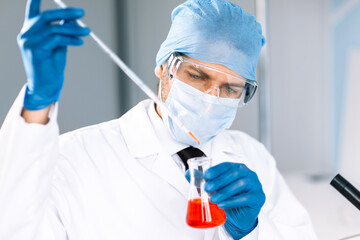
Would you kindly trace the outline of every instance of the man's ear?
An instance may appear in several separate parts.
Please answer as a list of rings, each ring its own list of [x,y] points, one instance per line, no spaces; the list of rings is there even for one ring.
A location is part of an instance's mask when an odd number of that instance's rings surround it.
[[[155,75],[160,79],[161,79],[163,72],[163,67],[161,64],[160,66],[156,66],[154,70]]]

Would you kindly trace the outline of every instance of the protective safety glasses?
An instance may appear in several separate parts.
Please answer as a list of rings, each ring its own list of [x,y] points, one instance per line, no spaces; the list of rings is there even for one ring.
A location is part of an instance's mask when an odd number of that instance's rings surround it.
[[[218,97],[218,101],[226,106],[230,99],[238,99],[239,101],[238,107],[241,107],[247,104],[251,100],[255,93],[257,88],[257,85],[255,81],[248,80],[242,77],[230,73],[192,60],[185,56],[175,52],[169,58],[167,63],[170,81],[174,78],[179,80],[207,94],[210,94]]]

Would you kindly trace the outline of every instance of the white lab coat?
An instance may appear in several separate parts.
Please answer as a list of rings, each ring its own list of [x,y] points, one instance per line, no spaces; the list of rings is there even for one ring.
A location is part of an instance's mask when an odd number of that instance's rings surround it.
[[[185,222],[189,183],[171,157],[172,140],[164,136],[159,140],[158,136],[159,126],[158,122],[156,128],[150,117],[153,103],[149,100],[143,101],[119,119],[82,129],[59,136],[56,119],[57,106],[53,107],[50,116],[50,121],[47,125],[27,124],[20,115],[24,94],[23,89],[9,113],[0,132],[0,240],[61,240],[146,239],[197,240],[230,239],[229,235],[224,235],[224,228],[201,230],[188,227]],[[266,195],[266,202],[260,213],[258,227],[243,239],[279,240],[316,239],[307,212],[292,195],[278,171],[274,160],[261,143],[238,131],[225,131],[203,149],[208,156],[212,157],[214,164],[227,161],[243,163],[257,173]]]

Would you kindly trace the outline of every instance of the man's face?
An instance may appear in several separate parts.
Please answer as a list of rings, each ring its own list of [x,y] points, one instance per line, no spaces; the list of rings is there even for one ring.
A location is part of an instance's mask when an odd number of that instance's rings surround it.
[[[160,81],[158,92],[159,96],[171,112],[176,114],[178,120],[186,126],[190,126],[196,137],[194,137],[198,144],[207,142],[214,138],[218,133],[225,129],[230,127],[236,115],[237,110],[246,95],[249,83],[246,79],[240,76],[226,67],[218,64],[211,64],[190,58],[174,53],[167,62],[155,69],[155,73]],[[184,130],[178,124],[174,122],[175,117],[161,112],[161,107],[156,104],[156,111],[162,119],[175,140],[189,145],[194,144],[194,140],[187,135],[184,135]]]
[[[228,79],[222,79],[224,75],[204,68],[198,69],[188,69],[183,72],[188,75],[187,76],[183,75],[180,79],[186,82],[185,79],[190,79],[190,77],[186,77],[189,75],[193,76],[194,75],[207,76],[208,79],[204,89],[205,92],[208,89],[214,89],[207,93],[218,97],[218,93],[216,89],[222,89],[225,82],[228,84]],[[165,63],[160,67],[155,68],[155,74],[159,79],[161,83],[158,90],[158,96],[161,91],[161,97],[163,102],[165,102],[172,86],[172,82],[169,78],[167,63]],[[222,65],[203,62],[192,58],[186,57],[189,59],[199,64],[209,66],[210,68],[214,68],[219,70],[241,78],[241,76],[236,73],[228,68]],[[237,89],[246,87],[243,84],[238,84],[234,83]]]

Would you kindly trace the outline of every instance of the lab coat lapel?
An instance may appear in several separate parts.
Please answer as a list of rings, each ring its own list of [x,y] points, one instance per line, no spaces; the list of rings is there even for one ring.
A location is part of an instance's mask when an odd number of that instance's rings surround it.
[[[157,155],[156,159],[152,168],[152,171],[172,186],[186,199],[188,194],[189,184],[184,175],[171,157],[171,154],[166,151],[166,143],[160,143],[148,114],[149,108],[153,102],[151,101],[144,101],[130,111],[133,111],[125,115],[121,118],[121,130],[125,141],[132,156],[138,159],[145,158],[153,155]]]
[[[190,186],[184,175],[172,158],[172,156],[164,150],[159,153],[159,154],[153,166],[152,170],[171,185],[186,199],[187,197]]]
[[[137,130],[131,125],[135,123],[135,118],[141,118],[141,107],[137,108],[129,115],[119,120],[120,126],[119,131],[106,129],[106,126],[102,126],[103,135],[118,157],[118,160],[130,177],[125,181],[133,181],[139,187],[130,190],[143,198],[143,205],[139,206],[138,212],[141,208],[146,214],[146,210],[155,214],[151,217],[156,221],[150,223],[156,228],[160,223],[164,228],[162,234],[166,234],[178,236],[173,239],[179,239],[181,235],[185,239],[203,239],[204,231],[197,231],[187,226],[185,221],[187,202],[181,194],[165,181],[156,174],[139,163],[131,154],[131,150],[129,144],[131,145]],[[144,125],[142,130],[146,129],[147,122],[142,119]],[[156,143],[148,142],[149,146],[156,147]],[[122,146],[127,146],[129,152],[125,150]],[[138,148],[141,149],[141,142],[138,142]],[[151,151],[157,150],[150,148],[145,149]],[[144,151],[139,150],[139,154],[144,154]],[[131,132],[131,137],[125,136]],[[158,222],[154,219],[160,219]]]
[[[145,158],[151,155],[158,154],[160,148],[160,144],[156,136],[156,134],[150,121],[147,111],[152,101],[148,100],[149,101],[143,101],[141,102],[120,118],[120,128],[125,141],[129,151],[132,156],[137,159],[141,158]]]
[[[152,217],[155,219],[159,218],[166,220],[167,232],[175,234],[183,234],[185,223],[186,202],[178,200],[183,197],[178,193],[173,191],[173,189],[160,178],[144,167],[127,153],[121,150],[118,146],[123,144],[124,139],[119,134],[107,132],[105,136],[115,153],[118,155],[118,159],[130,177],[127,181],[134,181],[139,188],[132,189],[131,191],[140,191],[144,200],[144,204],[138,208],[145,208],[150,211],[150,209],[157,209],[157,215]],[[158,223],[152,222],[148,224],[160,224]]]
[[[188,239],[196,239],[213,240],[216,234],[216,228],[204,230],[194,229],[187,226],[184,227],[186,214],[188,192],[190,187],[184,175],[174,161],[170,153],[166,151],[166,144],[160,144],[151,124],[147,111],[152,101],[143,101],[128,114],[123,116],[120,120],[120,127],[123,139],[127,146],[131,155],[136,158],[145,158],[155,154],[157,156],[151,171],[146,170],[138,161],[127,161],[124,163],[129,171],[137,181],[148,197],[157,208],[162,211],[162,215],[167,216],[168,221],[173,226],[179,226],[178,231],[186,231],[185,235],[192,236]],[[117,148],[116,150],[119,156],[122,154]],[[176,231],[172,230],[175,235]],[[117,138],[121,136],[113,136]],[[147,181],[142,180],[147,178]]]
[[[108,141],[112,143],[116,142],[116,139],[121,138],[125,143],[132,158],[124,161],[124,165],[133,178],[141,188],[144,193],[150,201],[152,205],[156,207],[164,218],[166,218],[168,223],[172,225],[172,229],[165,230],[175,234],[179,233],[179,236],[188,236],[183,239],[203,239],[205,232],[199,230],[193,229],[187,226],[185,220],[186,216],[187,202],[186,198],[188,188],[186,179],[174,162],[171,155],[162,150],[148,116],[147,111],[152,101],[143,101],[120,119],[120,127],[121,135],[117,134],[113,136],[113,140]],[[150,157],[153,155],[157,155],[153,168],[150,170],[143,166],[137,159]],[[123,153],[115,146],[113,146],[120,157]]]

